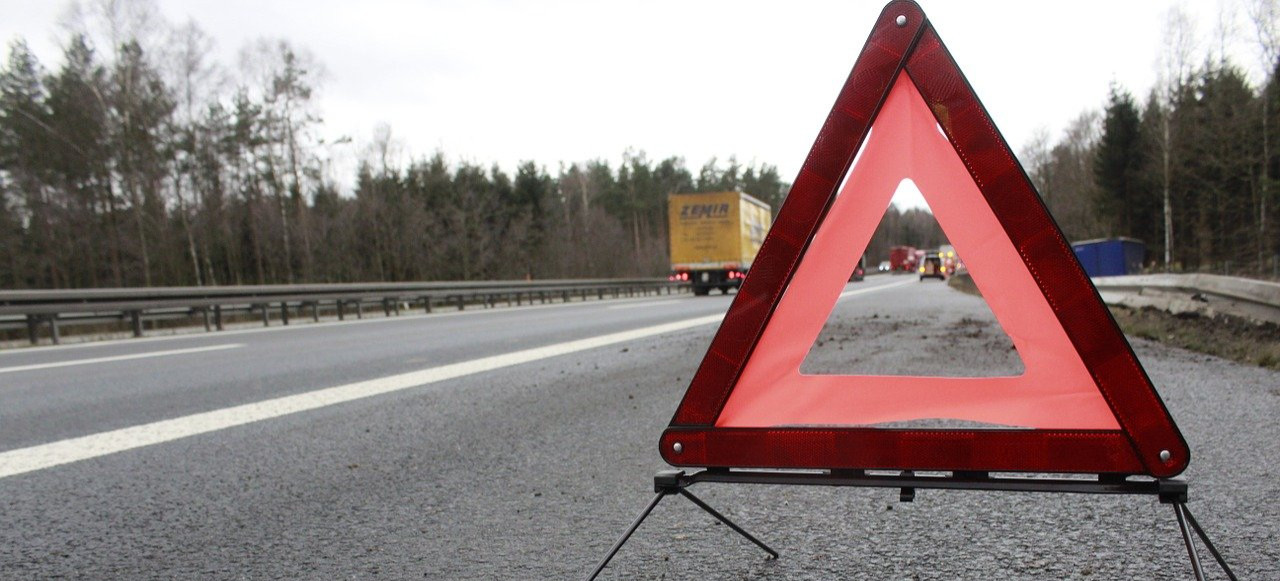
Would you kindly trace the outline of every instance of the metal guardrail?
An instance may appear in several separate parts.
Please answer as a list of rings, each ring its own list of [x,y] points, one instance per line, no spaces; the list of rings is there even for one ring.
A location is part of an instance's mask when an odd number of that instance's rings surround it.
[[[0,329],[26,328],[31,344],[39,344],[41,327],[47,327],[50,340],[59,344],[61,325],[128,321],[134,336],[143,336],[147,320],[200,317],[206,330],[223,330],[225,316],[246,313],[259,315],[263,325],[269,325],[274,311],[282,324],[289,325],[291,312],[318,321],[323,310],[344,320],[349,313],[362,319],[366,305],[379,305],[387,316],[400,314],[402,308],[419,308],[427,312],[439,307],[465,308],[469,305],[495,306],[500,303],[520,305],[547,301],[630,296],[682,292],[687,288],[663,279],[623,279],[327,284],[62,290],[0,291]]]
[[[1209,316],[1223,314],[1280,324],[1280,283],[1217,275],[1197,273],[1193,274],[1162,274],[1098,277],[1091,279],[1105,302],[1134,308],[1151,307],[1175,313],[1194,313]]]

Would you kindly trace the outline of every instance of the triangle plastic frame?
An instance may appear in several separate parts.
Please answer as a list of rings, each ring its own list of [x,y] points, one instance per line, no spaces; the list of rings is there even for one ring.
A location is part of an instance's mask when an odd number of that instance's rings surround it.
[[[659,445],[663,460],[678,467],[806,469],[858,469],[1135,474],[1164,478],[1180,474],[1189,464],[1190,450],[1146,374],[1018,162],[919,6],[909,0],[899,0],[885,6],[841,91],[756,258]],[[855,427],[717,427],[717,421],[826,214],[895,81],[908,78],[928,107],[1044,297],[1115,418],[1118,429],[898,429]]]

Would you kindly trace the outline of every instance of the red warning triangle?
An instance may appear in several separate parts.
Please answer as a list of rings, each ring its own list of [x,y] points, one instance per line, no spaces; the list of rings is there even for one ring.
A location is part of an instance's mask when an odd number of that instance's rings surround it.
[[[1008,147],[917,4],[899,0],[885,7],[752,266],[660,444],[662,458],[676,466],[759,468],[892,469],[1143,474],[1165,478],[1184,471],[1190,458],[1188,447],[1124,337]],[[806,375],[799,371],[898,185],[907,178],[915,182],[1022,358],[1026,372],[1018,376],[981,378],[827,375]],[[896,429],[869,427],[881,423],[940,418],[998,425],[993,429]]]

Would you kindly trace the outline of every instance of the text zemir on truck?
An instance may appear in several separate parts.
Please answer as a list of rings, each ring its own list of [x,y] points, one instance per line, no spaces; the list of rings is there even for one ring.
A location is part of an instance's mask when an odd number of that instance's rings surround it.
[[[723,293],[740,286],[757,254],[772,221],[771,206],[742,192],[730,191],[726,192],[670,194],[668,198],[669,233],[671,270],[670,280],[689,284],[695,295],[706,295],[713,289],[719,289]]]

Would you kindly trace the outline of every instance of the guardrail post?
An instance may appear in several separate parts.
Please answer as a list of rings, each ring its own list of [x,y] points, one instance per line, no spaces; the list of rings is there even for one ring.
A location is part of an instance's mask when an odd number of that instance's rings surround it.
[[[457,295],[457,307],[459,311],[465,310],[464,298],[462,295]]]
[[[345,301],[342,299],[336,299],[335,302],[337,314],[339,321],[345,320]]]
[[[399,297],[394,297],[393,302],[394,312],[396,316],[400,316],[400,301]]]
[[[355,302],[357,318],[362,320],[363,312],[363,300],[358,298],[353,302]]]
[[[569,302],[569,291],[565,290],[566,291],[562,291],[562,302],[567,303]]]
[[[428,314],[432,312],[431,296],[423,296],[422,299],[424,306],[424,312]]]
[[[388,299],[384,297],[382,300],[382,304],[384,311],[384,316],[389,317],[391,313],[391,309],[390,304]]]
[[[129,314],[131,321],[132,332],[134,337],[142,337],[143,333],[141,313],[139,310],[131,310]]]
[[[264,303],[257,306],[261,308],[262,320],[264,327],[269,327],[269,304]]]
[[[309,304],[311,306],[313,322],[319,322],[319,301],[314,301]]]
[[[286,326],[289,325],[289,318],[288,305],[287,301],[282,301],[280,306],[281,314],[282,324]]]
[[[56,345],[60,343],[60,335],[57,321],[58,317],[56,313],[48,316],[48,320],[50,327],[52,343]]]
[[[222,315],[222,310],[221,305],[214,305],[214,317],[215,325],[218,331],[224,330]]]
[[[207,333],[212,330],[209,310],[207,306],[201,308],[200,311],[201,312],[203,325]]]
[[[36,315],[30,314],[26,315],[28,335],[31,345],[38,345],[38,335],[39,317]]]

